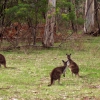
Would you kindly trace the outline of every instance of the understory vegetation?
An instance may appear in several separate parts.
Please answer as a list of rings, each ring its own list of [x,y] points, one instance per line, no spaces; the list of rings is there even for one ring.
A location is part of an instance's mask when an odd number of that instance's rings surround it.
[[[3,66],[0,68],[0,100],[100,100],[100,45],[99,40],[100,42],[100,37],[86,37],[84,36],[80,39],[68,40],[59,48],[51,48],[47,49],[37,48],[27,48],[27,51],[23,49],[17,50],[4,51],[0,51],[0,53],[4,55],[6,57],[7,65],[8,68],[5,69]],[[67,60],[66,53],[68,54],[71,53],[72,55],[72,59],[79,65],[80,71],[79,73],[81,77],[80,78],[73,76],[72,78],[72,75],[69,69],[67,69],[65,77],[61,76],[61,84],[60,86],[56,80],[55,84],[50,87],[47,86],[50,82],[50,73],[52,69],[58,66],[63,64],[61,60]]]

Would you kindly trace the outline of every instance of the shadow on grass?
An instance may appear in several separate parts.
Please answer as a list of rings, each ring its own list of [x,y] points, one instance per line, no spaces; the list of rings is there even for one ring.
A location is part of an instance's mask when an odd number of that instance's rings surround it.
[[[10,87],[6,87],[4,88],[0,88],[0,90],[10,89]]]
[[[18,69],[15,67],[6,67],[8,68],[4,68],[7,69]]]
[[[87,78],[91,78],[89,77],[93,74],[92,73],[88,73],[90,74],[82,75],[78,78],[86,79]]]

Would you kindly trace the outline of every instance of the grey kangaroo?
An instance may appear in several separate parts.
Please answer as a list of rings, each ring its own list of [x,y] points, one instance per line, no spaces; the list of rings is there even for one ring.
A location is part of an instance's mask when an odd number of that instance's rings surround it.
[[[51,73],[50,75],[51,81],[51,83],[47,86],[51,86],[54,82],[56,80],[58,80],[59,85],[60,84],[60,80],[62,73],[65,78],[65,71],[67,67],[67,61],[62,60],[62,61],[64,65],[59,67],[54,68]]]
[[[70,70],[71,68],[72,75],[72,77],[74,73],[76,77],[76,74],[79,78],[79,68],[77,64],[71,59],[71,54],[67,55],[69,54],[66,54],[67,56],[68,61],[69,65]]]

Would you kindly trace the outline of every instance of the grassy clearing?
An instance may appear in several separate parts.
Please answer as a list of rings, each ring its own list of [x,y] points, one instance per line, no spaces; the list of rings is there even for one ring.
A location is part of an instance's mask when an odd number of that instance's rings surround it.
[[[67,41],[67,43],[64,43],[63,47],[61,49],[35,50],[29,51],[28,55],[22,52],[23,51],[18,51],[0,52],[1,53],[5,55],[7,62],[7,66],[8,68],[6,69],[2,66],[0,69],[0,100],[15,100],[13,99],[20,100],[100,100],[100,54],[100,45],[99,43],[100,37],[95,37],[97,38],[88,38],[90,39],[83,38],[83,40],[71,41]],[[57,81],[53,86],[50,87],[46,86],[50,83],[50,79],[49,75],[52,69],[57,66],[62,65],[62,61],[60,60],[66,60],[66,53],[72,53],[72,59],[79,65],[81,78],[73,77],[72,76],[70,70],[67,69],[66,76],[67,77],[62,76],[61,81],[62,85],[58,85]]]

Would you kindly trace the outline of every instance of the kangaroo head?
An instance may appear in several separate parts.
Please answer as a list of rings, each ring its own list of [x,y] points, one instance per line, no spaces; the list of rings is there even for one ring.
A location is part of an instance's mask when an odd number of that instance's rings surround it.
[[[66,54],[68,59],[71,59],[71,54],[67,55],[69,54]]]
[[[62,61],[65,67],[66,65],[67,67],[67,62],[69,61],[66,61],[62,60]]]

